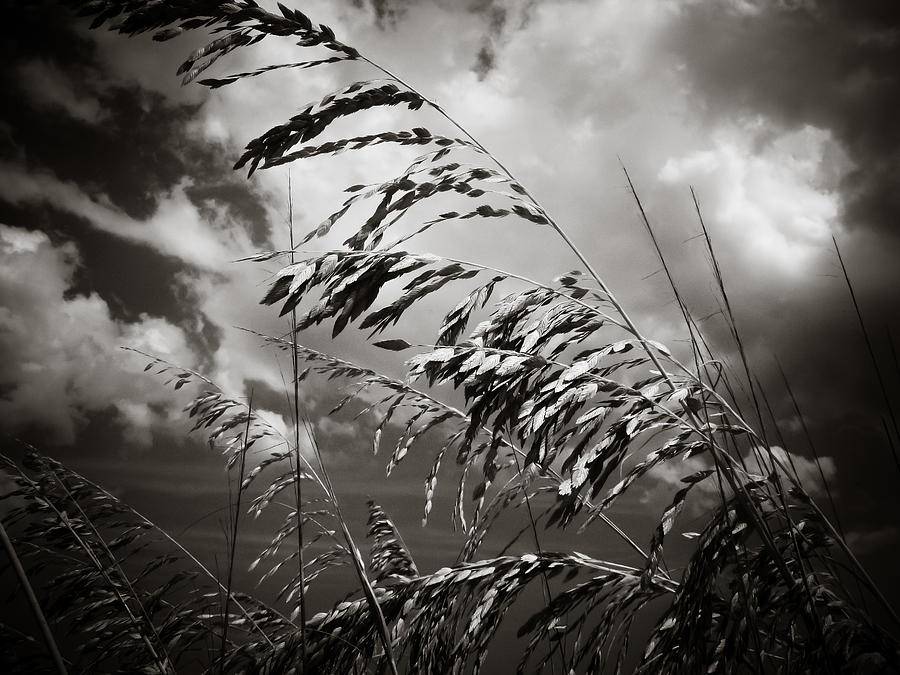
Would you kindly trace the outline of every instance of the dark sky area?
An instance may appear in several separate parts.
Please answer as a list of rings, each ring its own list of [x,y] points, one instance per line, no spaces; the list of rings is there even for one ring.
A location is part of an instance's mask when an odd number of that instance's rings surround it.
[[[900,228],[900,68],[900,5],[871,0],[666,0],[469,0],[319,0],[300,7],[349,43],[435,98],[510,168],[576,240],[649,337],[684,350],[685,331],[622,174],[620,161],[628,167],[687,302],[724,358],[734,360],[689,189],[695,187],[755,373],[767,394],[791,452],[819,495],[803,425],[805,421],[838,503],[850,543],[886,584],[897,549],[900,492],[885,425],[888,415],[831,239],[841,247],[894,412],[900,415]],[[346,82],[374,76],[358,64],[275,73],[211,92],[201,86],[180,87],[175,69],[203,37],[189,35],[164,44],[93,30],[54,2],[3,2],[0,124],[0,434],[7,453],[24,439],[113,490],[170,529],[208,558],[222,551],[220,508],[226,483],[220,458],[189,431],[180,408],[193,396],[141,371],[147,360],[118,348],[126,345],[202,371],[234,397],[254,396],[261,414],[287,435],[289,426],[283,383],[289,361],[237,326],[280,336],[287,324],[259,302],[277,265],[232,262],[257,251],[287,246],[287,170],[261,172],[250,179],[230,169],[245,142]],[[453,561],[461,539],[451,533],[452,466],[428,529],[420,528],[428,450],[384,479],[384,457],[370,457],[375,416],[326,415],[339,396],[336,383],[310,378],[301,394],[347,509],[360,523],[367,493],[384,503],[427,568]],[[417,246],[549,279],[577,264],[549,233],[501,225],[434,229]],[[304,234],[333,211],[347,185],[387,180],[414,155],[400,149],[374,149],[292,167],[295,227]],[[399,375],[401,360],[367,346],[364,332],[351,330],[333,342],[327,329],[300,336],[310,346]],[[638,530],[663,508],[683,471],[662,472],[618,508],[617,518]],[[268,40],[222,59],[211,72],[226,73],[300,58],[291,44]],[[420,125],[440,129],[438,118],[388,109],[344,122],[337,132],[355,134]],[[614,558],[624,552],[597,537],[548,534],[548,544]],[[428,342],[445,308],[437,305],[399,326]],[[776,357],[789,379],[804,417],[798,417],[778,372]],[[344,238],[337,233],[314,247],[336,246]]]

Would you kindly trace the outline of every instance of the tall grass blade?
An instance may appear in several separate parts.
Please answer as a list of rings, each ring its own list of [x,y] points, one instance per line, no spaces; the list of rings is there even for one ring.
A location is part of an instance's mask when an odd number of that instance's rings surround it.
[[[833,242],[840,266],[845,280],[864,340],[868,354],[874,370],[885,409],[891,424],[891,429],[893,430],[894,438],[900,441],[900,428],[889,396],[880,365],[862,315],[860,306],[836,238],[832,237]],[[897,470],[900,475],[900,460],[895,443],[891,441],[889,445],[894,463]]]

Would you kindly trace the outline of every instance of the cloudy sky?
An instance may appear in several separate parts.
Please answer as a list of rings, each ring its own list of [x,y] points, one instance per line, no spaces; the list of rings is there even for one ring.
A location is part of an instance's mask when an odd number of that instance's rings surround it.
[[[347,0],[303,2],[302,10],[436,100],[504,162],[569,232],[647,334],[678,349],[685,333],[621,169],[627,166],[690,308],[724,356],[732,353],[690,193],[693,185],[715,245],[755,373],[763,383],[793,453],[808,457],[808,447],[774,361],[784,366],[859,552],[875,559],[896,541],[897,479],[882,421],[887,413],[831,239],[838,239],[893,403],[900,407],[900,371],[890,340],[900,349],[898,238],[900,137],[900,10],[890,1],[738,0],[707,2],[695,0]],[[3,2],[2,77],[5,103],[0,111],[0,427],[6,448],[23,437],[112,488],[176,529],[186,510],[200,518],[222,500],[224,477],[217,459],[188,433],[179,409],[190,397],[141,372],[146,361],[118,347],[130,346],[203,371],[235,397],[250,394],[276,425],[284,425],[283,359],[237,326],[279,335],[286,326],[258,302],[275,267],[232,262],[256,251],[287,246],[287,170],[277,169],[247,177],[230,169],[246,141],[345,83],[377,75],[357,64],[275,73],[216,90],[180,86],[175,69],[203,37],[187,36],[162,44],[92,30],[55,4]],[[359,426],[325,416],[336,393],[315,382],[302,394],[351,511],[362,513],[364,491],[378,495],[411,529],[421,513],[421,466],[386,481]],[[546,279],[577,266],[570,252],[547,232],[492,224],[440,229],[418,245]],[[395,149],[375,149],[333,159],[316,159],[292,168],[295,227],[305,233],[333,211],[345,186],[390,178],[413,156]],[[375,110],[339,128],[349,134],[422,126],[451,133],[434,114]],[[217,74],[305,58],[289,43],[269,40],[220,60]],[[400,373],[396,363],[366,347],[361,332],[331,342],[328,332],[312,331],[302,338],[308,345]],[[451,550],[444,521],[410,536],[424,548]],[[199,546],[215,548],[222,533],[214,516],[189,529]]]

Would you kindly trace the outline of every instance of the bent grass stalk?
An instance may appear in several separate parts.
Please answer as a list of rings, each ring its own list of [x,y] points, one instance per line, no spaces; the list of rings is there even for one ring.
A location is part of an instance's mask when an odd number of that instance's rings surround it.
[[[46,647],[58,675],[67,675],[67,669],[52,631],[48,622],[12,542],[1,520],[0,523],[0,540],[13,568],[15,574],[25,594],[30,609],[39,628]]]

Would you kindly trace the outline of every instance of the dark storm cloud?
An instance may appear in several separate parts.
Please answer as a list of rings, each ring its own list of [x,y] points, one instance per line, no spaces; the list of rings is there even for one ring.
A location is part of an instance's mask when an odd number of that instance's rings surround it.
[[[177,261],[141,246],[95,229],[83,219],[70,214],[39,206],[16,207],[0,201],[0,222],[44,231],[57,248],[68,242],[78,242],[82,263],[75,269],[68,295],[87,295],[95,291],[109,303],[112,317],[120,321],[133,322],[139,320],[139,312],[136,308],[153,316],[165,316],[179,320],[187,318],[177,306],[171,281],[183,266]],[[126,279],[140,279],[142,284],[121,283]]]
[[[375,16],[376,23],[380,28],[391,27],[396,27],[397,23],[404,15],[412,3],[412,0],[351,0],[353,6],[359,9],[370,6]]]
[[[3,110],[3,118],[14,130],[12,137],[2,151],[5,158],[16,159],[29,168],[49,167],[60,179],[75,181],[89,194],[103,193],[134,218],[145,218],[155,210],[157,193],[172,187],[187,170],[185,159],[172,151],[172,144],[185,141],[177,131],[190,117],[191,111],[169,106],[158,96],[147,96],[134,89],[116,88],[98,96],[107,118],[94,124],[74,117],[62,107],[36,107],[23,89],[21,81],[9,81],[8,71],[3,83],[6,90],[18,93]],[[70,74],[70,78],[83,89],[89,82]],[[126,134],[132,141],[124,145],[121,139]],[[84,162],[83,157],[92,157],[94,161]]]
[[[245,227],[253,244],[262,248],[269,242],[265,211],[257,194],[218,157],[219,150],[189,137],[186,127],[199,106],[169,102],[162,94],[145,90],[131,82],[114,81],[104,70],[94,43],[80,36],[72,18],[56,3],[33,2],[10,5],[2,33],[0,84],[9,94],[1,111],[0,158],[23,173],[50,172],[55,178],[72,184],[92,198],[109,203],[138,221],[153,216],[162,198],[187,176],[192,177],[183,192],[202,215],[223,208],[230,218]],[[184,262],[148,246],[93,227],[91,222],[56,205],[0,201],[0,220],[10,226],[44,230],[57,246],[71,240],[83,256],[67,293],[86,296],[96,292],[107,302],[114,320],[136,323],[143,314],[166,318],[188,329],[201,357],[209,358],[219,344],[219,329],[207,320],[195,326],[197,314],[186,285],[177,279],[185,269]]]
[[[509,13],[506,8],[490,3],[482,10],[488,20],[487,31],[480,49],[476,57],[474,69],[481,80],[494,68],[496,59],[495,43],[501,39],[508,20]]]
[[[496,68],[498,54],[514,33],[527,27],[537,0],[516,1],[512,2],[501,0],[470,0],[464,3],[446,3],[439,0],[432,0],[435,11],[451,14],[460,10],[477,16],[483,22],[483,33],[478,50],[473,56],[472,69],[481,81]],[[396,30],[411,9],[417,5],[411,0],[351,0],[351,4],[358,9],[370,7],[374,15],[376,25],[383,30],[389,29]]]
[[[485,21],[485,33],[483,37],[481,46],[476,56],[473,70],[482,81],[496,66],[498,53],[509,40],[512,34],[527,27],[531,18],[532,11],[536,4],[536,0],[520,3],[510,6],[496,0],[478,0],[470,5],[469,10],[482,16]]]
[[[11,98],[1,114],[9,133],[0,144],[0,156],[17,161],[30,169],[50,168],[59,179],[76,182],[89,195],[104,195],[131,217],[141,219],[149,217],[157,208],[160,195],[173,188],[187,175],[194,181],[186,193],[199,208],[214,200],[245,225],[253,243],[262,246],[267,240],[264,209],[259,198],[242,177],[232,172],[215,147],[193,139],[186,128],[197,112],[197,105],[171,104],[161,94],[145,91],[133,85],[94,83],[102,90],[95,93],[104,117],[92,120],[74,116],[72,110],[59,106],[36,105],[28,92],[31,83],[23,81],[21,73],[34,63],[59,65],[48,61],[35,62],[26,58],[2,75],[5,90],[23,94]],[[82,77],[87,67],[79,69],[71,63],[59,68],[79,90],[90,90],[93,79]]]
[[[487,75],[494,67],[496,56],[493,47],[488,43],[484,43],[476,56],[476,61],[473,68],[480,79],[484,79]]]
[[[1,338],[5,364],[0,370],[1,434],[16,432],[41,445],[51,440],[80,443],[86,435],[90,416],[107,407],[119,444],[147,445],[168,413],[159,407],[168,398],[157,382],[135,380],[133,360],[118,349],[123,343],[173,358],[184,365],[209,370],[222,343],[222,327],[205,313],[196,286],[217,274],[196,261],[234,259],[227,247],[234,230],[254,247],[270,247],[266,211],[259,196],[242,177],[233,173],[220,145],[208,143],[191,128],[201,105],[118,71],[109,62],[118,58],[56,2],[3,3],[6,19],[2,27],[0,83],[6,93],[0,113],[0,225],[3,229],[4,285],[0,292],[0,311],[7,318]],[[159,62],[146,49],[159,46],[132,41],[126,61],[144,59],[151,71]],[[170,245],[159,246],[159,227],[168,228]]]
[[[793,127],[808,125],[830,130],[856,166],[841,180],[846,226],[870,227],[883,231],[896,231],[900,210],[896,171],[900,158],[900,67],[900,4],[889,0],[783,2],[761,1],[747,2],[695,3],[686,7],[670,33],[670,47],[685,64],[695,90],[712,115],[749,116],[759,113],[780,126]]]
[[[758,155],[783,135],[811,127],[828,131],[846,158],[823,156],[815,188],[838,194],[840,210],[829,230],[838,235],[880,365],[889,378],[888,390],[896,392],[887,334],[900,331],[894,260],[900,247],[896,235],[900,212],[896,173],[900,155],[900,68],[900,3],[882,1],[844,2],[834,1],[780,2],[766,0],[686,4],[666,32],[665,47],[684,68],[694,102],[709,125],[761,119],[755,130]],[[893,464],[881,420],[887,413],[830,237],[822,240],[813,279],[778,280],[778,287],[737,309],[745,339],[753,345],[753,366],[762,378],[779,419],[785,422],[791,448],[804,450],[808,444],[773,360],[781,359],[819,453],[835,457],[838,469],[836,488],[847,512],[877,513],[892,490]],[[872,488],[863,495],[857,487],[864,482]],[[738,273],[732,286],[741,291]]]

